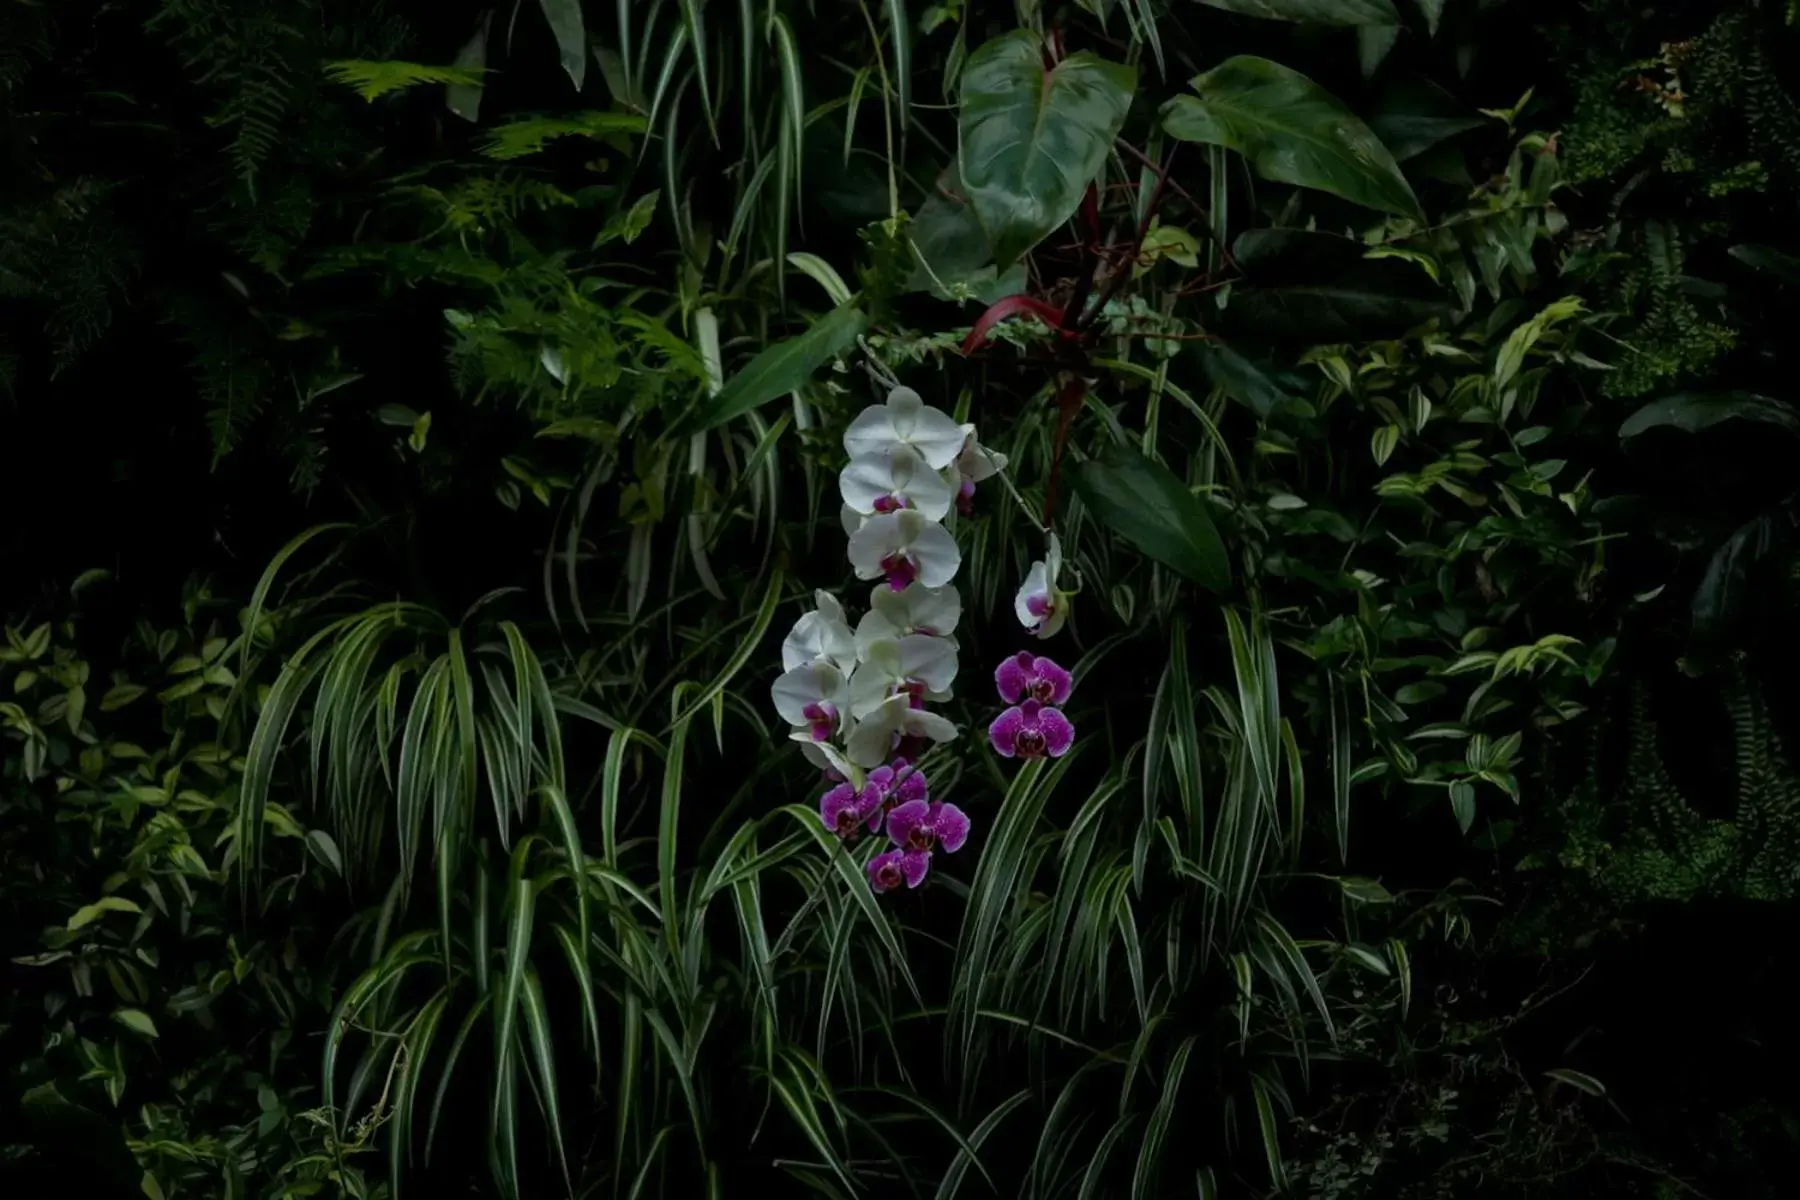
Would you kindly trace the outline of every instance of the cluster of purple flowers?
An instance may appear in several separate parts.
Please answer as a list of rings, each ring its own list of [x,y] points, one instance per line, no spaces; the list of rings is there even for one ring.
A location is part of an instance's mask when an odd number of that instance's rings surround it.
[[[1050,659],[1023,651],[1003,661],[995,671],[995,680],[1001,699],[1011,705],[989,725],[989,738],[997,753],[1009,758],[1062,757],[1072,745],[1075,729],[1059,707],[1068,699],[1072,686],[1071,674]]]
[[[871,770],[861,790],[844,781],[831,789],[820,800],[820,815],[827,827],[848,843],[859,838],[865,830],[876,835],[884,828],[893,848],[874,856],[865,867],[873,890],[883,892],[901,887],[915,888],[926,878],[934,851],[955,852],[965,843],[971,826],[968,817],[955,805],[930,800],[926,776],[902,757],[890,764]]]

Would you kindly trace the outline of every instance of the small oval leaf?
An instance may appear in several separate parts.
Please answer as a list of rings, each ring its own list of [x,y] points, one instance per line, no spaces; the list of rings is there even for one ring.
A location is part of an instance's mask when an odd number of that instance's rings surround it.
[[[1214,591],[1230,586],[1229,562],[1223,542],[1204,506],[1166,466],[1126,447],[1114,445],[1100,458],[1079,465],[1074,480],[1076,491],[1096,517],[1145,554]]]

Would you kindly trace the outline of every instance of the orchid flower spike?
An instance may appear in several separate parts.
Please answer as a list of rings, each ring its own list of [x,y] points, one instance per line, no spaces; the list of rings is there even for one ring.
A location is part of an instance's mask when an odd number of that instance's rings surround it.
[[[962,451],[966,438],[962,427],[940,410],[925,405],[916,391],[898,386],[890,392],[885,404],[867,408],[853,420],[844,435],[844,447],[853,459],[888,454],[898,447],[909,447],[934,472],[950,465]]]
[[[868,867],[871,886],[877,892],[893,890],[903,882],[910,888],[918,887],[928,873],[934,849],[954,852],[966,842],[970,826],[969,818],[953,804],[911,801],[894,809],[887,818],[889,836],[896,848],[872,859]]]
[[[1034,562],[1015,599],[1015,612],[1022,624],[1034,635],[1041,638],[1052,636],[1061,629],[1067,618],[1069,595],[1058,588],[1058,579],[1062,566],[1062,554],[1058,537],[1050,533],[1046,559]]]
[[[941,587],[951,582],[961,565],[961,553],[949,532],[914,509],[903,509],[897,512],[870,517],[849,539],[849,557],[859,579],[872,579],[885,576],[890,589],[901,592],[916,580],[928,587]]]

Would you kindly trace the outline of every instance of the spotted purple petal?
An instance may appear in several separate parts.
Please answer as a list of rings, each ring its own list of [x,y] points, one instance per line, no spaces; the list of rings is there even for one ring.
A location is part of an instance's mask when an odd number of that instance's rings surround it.
[[[913,801],[896,806],[887,815],[887,833],[893,844],[905,850],[929,852],[935,844],[935,833],[931,821],[930,804],[922,801]]]
[[[902,851],[900,865],[908,888],[916,888],[922,883],[928,872],[931,860],[930,852]]]
[[[955,805],[943,802],[931,804],[931,820],[939,847],[946,852],[954,852],[960,849],[967,839],[970,831],[970,821],[966,814]]]
[[[989,733],[991,743],[996,752],[1007,758],[1015,757],[1017,753],[1017,742],[1020,734],[1024,727],[1024,720],[1021,708],[1015,706],[1006,709],[990,724]]]
[[[1059,705],[1067,699],[1072,686],[1072,680],[1068,672],[1048,658],[1022,651],[1005,660],[995,670],[995,680],[1001,699],[1015,705],[1025,698],[1034,699],[1045,705]]]
[[[1039,712],[1038,727],[1043,734],[1045,750],[1051,758],[1059,758],[1068,752],[1076,735],[1072,724],[1058,708],[1048,707]]]
[[[1069,672],[1046,657],[1036,656],[1033,660],[1033,678],[1028,687],[1031,697],[1048,706],[1059,706],[1067,700],[1072,688],[1072,679]]]
[[[1016,704],[1029,686],[1032,676],[1033,655],[1023,651],[1003,660],[996,669],[994,675],[1000,698],[1010,704]]]
[[[929,800],[927,778],[923,772],[909,765],[905,758],[896,758],[892,765],[895,780],[892,791],[899,803]]]

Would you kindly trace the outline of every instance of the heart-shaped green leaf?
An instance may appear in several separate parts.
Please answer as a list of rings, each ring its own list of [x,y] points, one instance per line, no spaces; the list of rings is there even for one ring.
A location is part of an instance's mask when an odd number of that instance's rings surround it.
[[[964,192],[986,235],[997,268],[1002,271],[1075,213],[1087,186],[1097,177],[1128,112],[1136,82],[1136,70],[1081,51],[1047,69],[1042,41],[1034,32],[1020,29],[986,43],[971,55],[962,72],[959,163]]]
[[[853,300],[834,309],[801,335],[768,346],[733,376],[700,413],[693,428],[696,432],[710,429],[801,387],[815,371],[852,346],[864,330],[868,319]]]
[[[1145,554],[1204,586],[1219,592],[1230,585],[1229,561],[1222,541],[1205,507],[1166,466],[1132,449],[1115,444],[1098,459],[1082,463],[1075,472],[1075,490],[1097,518]]]
[[[1400,16],[1392,0],[1201,0],[1205,4],[1218,9],[1250,16],[1301,23],[1342,26],[1399,25]]]
[[[1421,216],[1419,204],[1393,157],[1372,131],[1337,99],[1300,73],[1257,56],[1237,56],[1191,81],[1198,95],[1176,97],[1163,108],[1163,129],[1178,139],[1228,147],[1241,153],[1256,172],[1266,178],[1326,192],[1379,211],[1408,216]]]

